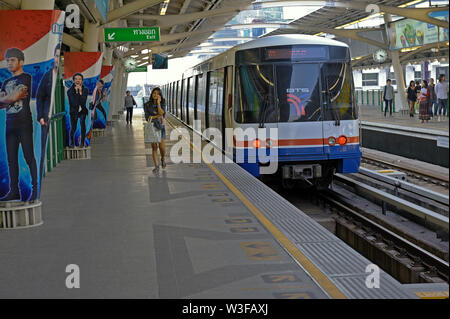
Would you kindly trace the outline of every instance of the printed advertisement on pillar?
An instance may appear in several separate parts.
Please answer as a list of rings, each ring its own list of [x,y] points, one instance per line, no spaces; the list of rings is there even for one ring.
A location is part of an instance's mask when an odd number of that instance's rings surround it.
[[[101,101],[101,94],[96,93],[103,89],[100,79],[102,64],[102,52],[68,52],[64,54],[64,84],[66,93],[65,95],[66,125],[67,139],[65,144],[69,147],[89,147],[94,121],[94,116],[97,112],[96,107]]]
[[[103,88],[98,88],[96,96],[92,98],[98,102],[95,104],[94,117],[94,129],[102,129],[106,128],[107,119],[109,111],[110,100],[111,92],[111,86],[113,78],[114,72],[113,66],[102,66],[102,69],[98,86]]]
[[[60,50],[64,24],[65,13],[57,10],[0,10],[0,166],[0,202],[20,201],[26,202],[40,199],[41,184],[46,162],[46,150],[51,116],[53,108],[57,73],[59,65]]]

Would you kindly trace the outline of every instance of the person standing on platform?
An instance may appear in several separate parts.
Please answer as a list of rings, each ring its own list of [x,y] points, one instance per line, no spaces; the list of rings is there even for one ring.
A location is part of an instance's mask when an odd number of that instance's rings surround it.
[[[410,81],[410,84],[407,90],[407,98],[409,106],[410,116],[410,117],[414,117],[415,109],[415,104],[417,100],[417,92],[415,84],[415,81]]]
[[[419,96],[419,118],[423,124],[425,120],[428,124],[428,122],[430,118],[429,107],[430,94],[430,90],[428,86],[428,82],[425,80],[423,80],[422,85]]]
[[[437,103],[437,107],[435,112],[435,116],[438,115],[438,121],[440,121],[441,117],[441,112],[444,117],[445,117],[447,109],[448,97],[449,88],[449,84],[445,82],[445,75],[441,74],[439,78],[439,82],[436,84],[435,89],[436,94],[438,102]]]
[[[386,118],[386,113],[389,106],[390,113],[390,116],[392,116],[393,99],[394,99],[395,94],[393,86],[391,84],[391,79],[389,79],[386,81],[386,85],[385,85],[383,90],[382,99],[385,103],[384,117],[385,116]]]
[[[37,120],[41,126],[41,153],[39,177],[41,181],[43,176],[44,170],[44,166],[46,151],[46,144],[49,130],[51,106],[52,102],[52,93],[56,84],[56,79],[58,74],[58,70],[60,55],[60,45],[58,44],[55,48],[54,55],[55,55],[52,69],[47,72],[43,77],[39,85],[36,98],[37,112]]]
[[[76,146],[74,138],[78,123],[78,119],[80,119],[80,130],[81,136],[80,147],[85,147],[86,131],[86,118],[89,112],[86,106],[86,104],[89,92],[88,88],[83,85],[83,75],[77,72],[73,77],[73,84],[67,92],[70,108],[69,112],[70,116],[71,127],[70,136],[69,147],[73,148]]]
[[[430,103],[429,107],[430,113],[430,118],[433,118],[434,113],[433,109],[437,106],[435,106],[437,102],[437,96],[436,96],[434,80],[432,77],[430,80],[429,86],[430,92]]]
[[[133,106],[137,105],[137,103],[135,101],[133,96],[132,96],[130,91],[126,91],[125,103],[125,107],[127,112],[126,117],[127,124],[132,124],[133,110]]]
[[[166,135],[166,131],[164,123],[165,110],[166,104],[165,100],[162,96],[162,91],[158,88],[156,88],[152,91],[150,99],[144,106],[145,117],[148,122],[156,121],[160,121],[161,133],[161,141],[158,145],[158,143],[152,143],[152,154],[155,165],[153,172],[157,173],[159,171],[158,152],[158,147],[161,153],[161,164],[163,169],[167,168],[166,167],[165,157],[166,151],[165,143]]]
[[[34,152],[33,131],[33,121],[30,106],[32,83],[32,78],[30,74],[24,72],[23,68],[25,56],[23,52],[17,48],[11,48],[6,50],[5,57],[8,69],[12,76],[3,82],[0,95],[3,101],[0,105],[0,108],[6,108],[6,125],[5,134],[6,150],[9,173],[10,185],[10,191],[3,197],[0,200],[5,201],[21,200],[21,196],[19,186],[19,148],[21,146],[24,159],[28,165],[31,177],[31,195],[23,201],[33,200],[37,199],[38,175],[37,166]],[[9,100],[9,104],[4,102]],[[4,99],[9,96],[9,99]]]

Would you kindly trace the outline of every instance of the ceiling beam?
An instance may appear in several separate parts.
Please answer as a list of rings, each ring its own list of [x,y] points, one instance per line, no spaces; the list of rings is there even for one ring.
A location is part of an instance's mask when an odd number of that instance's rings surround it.
[[[303,5],[316,6],[333,7],[354,9],[370,13],[376,13],[381,12],[393,14],[407,18],[409,18],[435,25],[448,29],[448,23],[445,21],[429,17],[429,13],[439,11],[448,11],[449,7],[448,5],[444,7],[420,8],[409,8],[399,7],[361,1],[342,1],[338,0],[334,1],[320,1],[298,0],[277,0],[279,1],[258,2],[251,4],[255,8],[261,7],[262,8],[282,6],[299,6]],[[370,11],[375,8],[379,12]]]
[[[110,23],[119,19],[121,19],[141,10],[157,5],[164,1],[165,0],[137,0],[133,2],[131,2],[119,8],[113,10],[108,13],[106,24]]]
[[[153,20],[158,22],[156,26],[163,27],[173,27],[180,24],[184,24],[192,22],[201,19],[214,16],[227,15],[235,13],[242,11],[242,7],[236,7],[234,8],[225,8],[206,11],[191,13],[187,14],[171,15],[163,15],[165,16],[157,15],[130,15],[129,18],[139,19],[146,20]]]
[[[210,30],[206,31],[202,31],[186,32],[182,33],[170,34],[161,35],[161,40],[157,42],[153,42],[145,45],[135,46],[132,48],[135,50],[131,50],[125,55],[128,56],[138,54],[143,50],[146,49],[150,49],[153,47],[159,46],[162,44],[166,43],[183,39],[187,37],[192,36],[200,35],[210,33],[212,34],[216,32],[216,30]]]

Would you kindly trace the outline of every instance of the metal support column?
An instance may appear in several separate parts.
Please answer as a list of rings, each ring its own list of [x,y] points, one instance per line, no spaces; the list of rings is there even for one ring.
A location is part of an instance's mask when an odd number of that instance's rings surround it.
[[[397,92],[400,98],[401,105],[398,105],[398,109],[399,111],[408,109],[408,104],[406,96],[406,86],[404,77],[403,70],[400,60],[400,50],[388,50],[391,57],[392,63],[394,69],[394,73],[396,78]],[[384,16],[386,31],[385,29],[387,35],[390,22],[392,22],[392,16],[386,13]]]

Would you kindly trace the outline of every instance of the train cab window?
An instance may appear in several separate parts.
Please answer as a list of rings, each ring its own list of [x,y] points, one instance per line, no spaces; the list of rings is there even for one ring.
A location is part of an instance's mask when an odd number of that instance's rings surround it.
[[[296,122],[317,121],[321,120],[321,115],[320,90],[319,83],[320,79],[319,64],[281,64],[276,66],[277,82],[277,95],[280,118],[279,122]]]
[[[322,66],[322,80],[325,105],[324,112],[324,120],[328,121],[337,120],[353,120],[358,119],[357,108],[354,104],[353,91],[353,81],[349,63],[327,63]]]
[[[236,78],[236,93],[235,117],[235,121],[239,123],[272,123],[277,122],[278,118],[277,110],[274,101],[274,84],[273,65],[241,65],[237,67]]]

